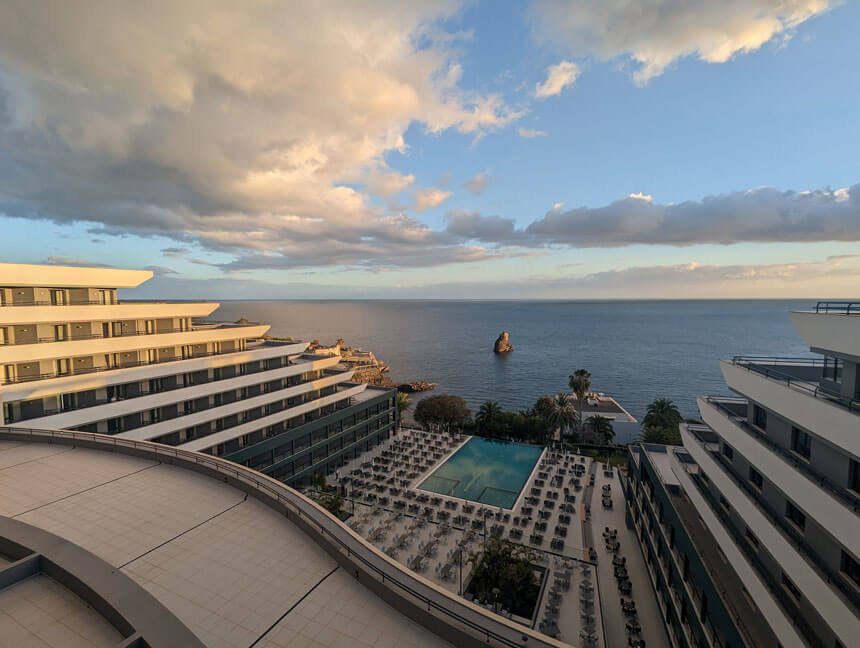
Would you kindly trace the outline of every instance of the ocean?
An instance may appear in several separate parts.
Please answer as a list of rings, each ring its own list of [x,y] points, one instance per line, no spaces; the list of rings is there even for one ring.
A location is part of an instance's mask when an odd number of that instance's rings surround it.
[[[696,395],[727,393],[717,360],[735,355],[805,356],[810,353],[789,321],[789,311],[815,306],[807,300],[547,301],[301,301],[224,301],[211,318],[220,321],[248,320],[271,324],[270,334],[331,343],[341,336],[348,345],[375,352],[376,357],[391,366],[391,378],[397,382],[420,380],[437,383],[436,390],[425,394],[451,393],[463,397],[474,412],[485,400],[497,400],[505,409],[518,410],[531,406],[541,395],[567,390],[568,375],[582,367],[592,372],[592,389],[611,395],[641,422],[648,403],[663,396],[674,401],[685,417],[697,417]],[[503,331],[508,331],[515,351],[499,356],[492,352],[494,340]]]

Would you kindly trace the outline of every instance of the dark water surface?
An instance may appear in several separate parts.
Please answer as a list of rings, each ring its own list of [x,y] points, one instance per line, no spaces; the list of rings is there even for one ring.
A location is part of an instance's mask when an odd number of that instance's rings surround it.
[[[212,315],[215,320],[234,321],[242,317],[272,325],[270,334],[331,343],[341,336],[348,344],[370,350],[390,366],[394,381],[425,380],[439,384],[435,392],[462,395],[473,410],[491,398],[510,410],[528,407],[541,395],[567,389],[568,374],[581,367],[591,371],[593,389],[612,395],[640,421],[648,403],[661,396],[673,399],[685,416],[696,416],[696,395],[727,393],[718,365],[718,359],[742,354],[794,356],[809,354],[789,320],[789,311],[814,306],[810,301],[689,300],[675,301],[227,301]],[[500,357],[491,352],[494,340],[503,329],[509,331],[515,351]]]

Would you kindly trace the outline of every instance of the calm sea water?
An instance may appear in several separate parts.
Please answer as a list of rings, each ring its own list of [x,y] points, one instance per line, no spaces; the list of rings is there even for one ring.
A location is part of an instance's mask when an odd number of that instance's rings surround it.
[[[213,319],[232,322],[242,317],[272,325],[270,334],[331,343],[341,336],[348,344],[370,350],[389,365],[394,381],[425,380],[439,384],[435,392],[461,395],[473,410],[491,398],[510,410],[526,408],[542,395],[567,389],[567,376],[580,367],[591,371],[593,389],[612,395],[640,421],[649,402],[663,396],[676,402],[685,416],[697,416],[695,399],[698,394],[727,394],[717,359],[742,354],[796,356],[809,354],[789,320],[789,311],[811,306],[809,301],[768,300],[764,301],[723,300],[713,301],[226,301],[213,315]],[[506,329],[516,350],[500,357],[491,351],[496,336]]]

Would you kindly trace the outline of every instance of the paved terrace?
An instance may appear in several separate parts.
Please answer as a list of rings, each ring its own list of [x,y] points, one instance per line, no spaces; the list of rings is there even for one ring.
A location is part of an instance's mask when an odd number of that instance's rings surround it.
[[[564,645],[452,594],[398,564],[299,493],[259,473],[217,458],[160,445],[83,433],[0,429],[0,517],[62,537],[144,588],[207,646],[237,648],[295,646],[404,647],[447,646],[536,646],[557,648]],[[11,615],[5,605],[0,613],[0,637],[21,636],[36,646],[59,646],[55,625],[36,622],[29,605]],[[70,621],[70,628],[96,633],[98,622]],[[90,610],[82,600],[69,607]],[[53,587],[36,582],[32,587]]]
[[[531,547],[538,555],[540,566],[547,570],[540,600],[533,619],[518,619],[502,609],[499,613],[574,645],[628,646],[628,635],[655,647],[667,644],[662,622],[635,536],[625,526],[623,493],[615,470],[597,470],[590,458],[553,451],[545,451],[512,511],[420,490],[417,486],[469,438],[440,436],[417,430],[408,430],[355,459],[337,473],[356,512],[349,525],[393,558],[456,595],[461,593],[469,578],[468,554],[479,550],[486,534],[496,530],[506,539]],[[636,601],[639,616],[623,614],[611,559],[628,555],[631,589],[625,596]],[[605,526],[616,529],[624,551],[607,553],[602,535]],[[613,508],[602,508],[603,485],[609,485]],[[628,634],[627,622],[641,620],[641,632]],[[593,566],[584,547],[595,547],[597,567]],[[587,474],[595,474],[595,488],[587,487]],[[564,538],[555,532],[564,528]]]

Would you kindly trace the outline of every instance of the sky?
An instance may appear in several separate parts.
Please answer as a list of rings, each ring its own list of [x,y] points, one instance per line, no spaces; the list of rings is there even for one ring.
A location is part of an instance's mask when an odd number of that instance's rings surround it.
[[[52,5],[15,0],[0,4],[0,261],[147,268],[155,277],[130,296],[153,298],[675,298],[860,298],[860,46],[860,3],[823,0],[528,0],[520,2],[278,1],[84,2]]]

